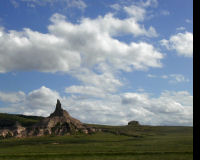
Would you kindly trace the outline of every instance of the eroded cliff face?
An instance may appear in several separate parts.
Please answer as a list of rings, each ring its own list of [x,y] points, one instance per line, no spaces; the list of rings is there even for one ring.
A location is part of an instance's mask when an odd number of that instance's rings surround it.
[[[13,137],[25,137],[27,134],[26,128],[22,126],[17,122],[15,122],[17,123],[13,126],[9,128],[3,129],[0,130],[0,137],[6,138]]]
[[[68,134],[83,133],[87,134],[92,133],[96,131],[95,129],[84,124],[78,120],[70,116],[68,112],[62,109],[61,104],[59,100],[57,100],[56,108],[54,112],[48,117],[42,120],[36,124],[28,128],[26,128],[18,124],[16,126],[0,130],[0,136],[5,138],[8,137],[21,137],[34,136],[53,135],[61,135]]]

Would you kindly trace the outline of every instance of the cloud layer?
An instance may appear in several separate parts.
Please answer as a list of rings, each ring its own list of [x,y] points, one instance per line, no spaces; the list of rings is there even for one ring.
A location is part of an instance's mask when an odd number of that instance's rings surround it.
[[[123,86],[123,81],[116,75],[122,71],[129,72],[135,70],[145,70],[151,67],[163,67],[160,61],[164,56],[152,45],[143,41],[137,42],[126,43],[115,38],[118,36],[130,35],[134,37],[146,36],[149,37],[156,35],[156,30],[151,26],[148,30],[138,22],[143,20],[143,14],[129,13],[130,9],[134,6],[124,8],[127,12],[127,17],[123,19],[116,18],[112,13],[108,13],[103,16],[100,16],[94,19],[86,18],[82,18],[78,24],[74,24],[66,20],[66,17],[60,14],[53,14],[50,19],[51,23],[48,27],[49,32],[45,34],[25,28],[21,31],[14,31],[16,30],[7,31],[3,28],[0,28],[0,73],[5,73],[11,71],[32,71],[49,72],[53,73],[58,72],[64,72],[76,78],[80,81],[81,85],[76,86],[72,86],[66,89],[67,93],[80,93],[84,92],[91,95],[90,92],[95,90],[97,94],[104,96],[108,94],[116,92],[119,87]],[[140,10],[145,12],[144,8],[140,8]]]
[[[69,8],[74,7],[79,9],[84,10],[87,6],[84,1],[80,0],[17,0],[19,1],[15,0],[10,0],[11,4],[16,8],[20,6],[20,3],[24,3],[29,7],[43,6],[48,5],[53,6],[57,4],[58,4],[63,8]]]
[[[138,69],[145,69],[151,67],[161,67],[160,59],[164,56],[150,44],[143,42],[136,43],[134,42],[127,44],[113,37],[129,34],[135,36],[152,36],[153,27],[151,27],[147,30],[141,25],[140,25],[135,17],[131,17],[123,19],[115,18],[110,12],[103,17],[100,16],[95,19],[83,18],[78,25],[67,21],[63,15],[58,14],[54,14],[50,19],[52,23],[48,26],[49,32],[45,34],[32,30],[28,28],[24,28],[23,31],[14,31],[16,30],[6,31],[2,27],[0,30],[0,72],[2,73],[12,71],[35,70],[43,72],[56,72],[60,71],[65,72],[76,69],[80,67],[92,67],[100,63],[106,63],[117,69],[128,71],[132,70],[133,68]]]
[[[185,82],[189,82],[189,79],[184,76],[181,74],[175,74],[163,75],[157,76],[159,75],[148,74],[147,77],[152,78],[157,78],[164,79],[168,80],[169,83],[174,84]]]
[[[138,120],[141,124],[158,125],[192,125],[193,105],[193,96],[185,91],[174,92],[166,91],[162,92],[159,97],[153,97],[148,94],[144,92],[140,93],[132,92],[123,93],[119,94],[108,94],[105,96],[100,96],[102,95],[101,91],[97,90],[94,88],[79,88],[77,92],[76,87],[67,88],[69,92],[79,93],[67,97],[65,96],[61,97],[59,93],[44,86],[42,87],[27,94],[22,93],[24,92],[8,93],[1,93],[0,97],[2,101],[9,102],[9,107],[4,108],[0,108],[0,110],[8,111],[14,113],[16,112],[31,115],[40,115],[47,116],[53,111],[55,107],[56,99],[59,98],[64,108],[69,111],[71,115],[79,119],[84,122],[89,123],[94,123],[116,125],[125,125],[128,121],[133,120]],[[95,96],[96,92],[96,99],[90,96],[91,95]]]

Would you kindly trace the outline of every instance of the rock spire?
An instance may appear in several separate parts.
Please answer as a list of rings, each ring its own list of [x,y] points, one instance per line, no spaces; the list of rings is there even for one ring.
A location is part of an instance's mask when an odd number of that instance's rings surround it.
[[[59,99],[57,99],[57,102],[55,110],[50,116],[50,117],[57,116],[63,116],[63,114],[64,110],[62,109],[61,104]],[[65,112],[66,112],[66,111],[65,110]],[[67,114],[68,114],[68,113],[67,112]]]

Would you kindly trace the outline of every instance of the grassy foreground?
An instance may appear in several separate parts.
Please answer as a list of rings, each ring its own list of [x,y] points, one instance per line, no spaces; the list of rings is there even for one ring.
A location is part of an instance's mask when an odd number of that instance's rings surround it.
[[[5,139],[0,140],[0,160],[193,160],[193,127],[169,127],[135,126],[124,126],[118,127],[106,126],[94,125],[98,128],[102,128],[105,132],[101,132],[90,135],[56,136],[36,137],[15,139],[17,138]]]

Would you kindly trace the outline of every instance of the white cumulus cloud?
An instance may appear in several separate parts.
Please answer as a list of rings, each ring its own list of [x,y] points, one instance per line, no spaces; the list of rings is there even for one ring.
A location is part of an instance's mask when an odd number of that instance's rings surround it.
[[[34,90],[25,95],[25,93],[20,91],[18,92],[14,92],[10,93],[0,92],[0,100],[3,102],[8,103],[8,106],[5,106],[0,108],[0,112],[6,112],[13,113],[30,115],[47,116],[55,109],[55,104],[57,99],[60,99],[60,97],[59,93],[44,86],[41,87],[41,88]]]
[[[156,98],[152,97],[151,98],[148,94],[142,93],[125,93],[123,96],[122,100],[122,104],[123,104],[132,108],[134,108],[135,113],[135,109],[140,111],[145,110],[144,115],[146,112],[146,116],[141,121],[145,122],[146,123],[150,123],[156,125],[192,125],[193,119],[193,96],[188,93],[189,92],[183,91],[178,92],[170,91],[164,91],[166,92],[162,92],[160,96]]]
[[[193,33],[185,31],[187,32],[183,33],[178,33],[174,35],[172,35],[169,39],[169,40],[164,39],[160,41],[162,43],[160,44],[164,46],[169,50],[177,50],[175,51],[179,54],[177,55],[188,57],[192,57],[193,55]]]
[[[25,97],[25,93],[21,91],[17,92],[1,92],[0,90],[0,100],[6,102],[14,103],[18,103],[24,99]]]
[[[65,48],[66,44],[64,40],[51,34],[43,34],[29,29],[25,29],[21,32],[13,31],[5,32],[2,28],[0,31],[0,72],[2,73],[12,71],[21,71],[25,70],[28,71],[35,70],[43,72],[54,72],[61,71],[65,72],[73,68],[79,67],[81,62],[80,55],[78,52]]]
[[[68,72],[81,67],[92,67],[101,63],[106,63],[118,70],[131,71],[133,68],[138,69],[146,69],[150,67],[162,67],[160,61],[164,56],[151,45],[145,42],[138,42],[140,43],[132,42],[127,44],[112,37],[114,36],[126,34],[131,34],[135,36],[144,35],[149,36],[151,31],[154,28],[149,28],[149,31],[142,26],[140,26],[134,18],[119,19],[114,17],[110,12],[103,17],[100,16],[95,19],[83,18],[79,24],[74,24],[67,21],[63,15],[55,14],[51,17],[52,24],[48,25],[49,33],[45,34],[26,28],[21,31],[9,30],[11,31],[5,31],[2,27],[0,30],[0,72],[2,73],[12,71],[22,71],[27,70],[29,71],[34,70],[44,72]]]

